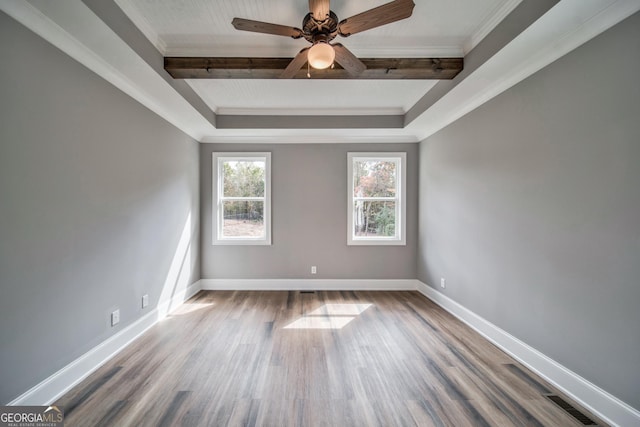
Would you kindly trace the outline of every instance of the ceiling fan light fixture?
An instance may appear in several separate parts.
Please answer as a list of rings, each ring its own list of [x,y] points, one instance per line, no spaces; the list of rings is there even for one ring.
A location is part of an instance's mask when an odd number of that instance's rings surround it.
[[[326,42],[317,42],[308,50],[307,58],[309,65],[315,69],[325,69],[329,67],[334,63],[335,57],[335,53],[334,49],[331,45]]]

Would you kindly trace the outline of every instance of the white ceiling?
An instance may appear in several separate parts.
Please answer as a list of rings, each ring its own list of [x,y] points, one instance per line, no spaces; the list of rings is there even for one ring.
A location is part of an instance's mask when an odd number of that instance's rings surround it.
[[[309,11],[307,0],[276,0],[272,1],[250,0],[115,0],[118,5],[164,56],[189,56],[294,57],[299,50],[310,45],[306,40],[236,30],[230,23],[235,16],[301,28],[303,18]],[[434,85],[435,81],[319,81],[193,80],[188,82],[216,114],[268,114],[371,115],[404,114]],[[410,18],[350,36],[337,39],[358,57],[460,57],[517,5],[521,0],[415,0],[416,5]],[[332,0],[331,9],[342,19],[384,4],[390,0]]]
[[[308,42],[284,37],[238,31],[231,26],[231,19],[238,17],[298,27],[308,8],[307,0],[96,0],[7,0],[0,3],[2,10],[197,140],[203,142],[418,142],[640,9],[640,0],[562,0],[553,6],[553,1],[527,0],[415,0],[416,6],[411,18],[338,40],[360,57],[465,57],[465,69],[454,81],[274,80],[188,80],[187,84],[171,79],[162,68],[162,56],[270,56],[293,57]],[[383,4],[389,0],[332,0],[331,9],[342,19]],[[352,123],[345,123],[341,116],[353,117]],[[323,120],[304,120],[319,115]]]
[[[379,114],[386,115],[406,113],[437,81],[433,80],[386,80],[380,81],[356,80],[264,80],[193,79],[187,82],[217,114],[271,114],[292,115],[315,114],[342,115],[359,114],[368,115]]]
[[[309,12],[307,0],[182,0],[116,0],[117,4],[165,56],[293,56],[309,43],[301,39],[295,40],[285,37],[259,34],[235,30],[231,24],[232,18],[237,17],[301,28],[303,17]],[[343,40],[356,55],[378,57],[413,56],[463,55],[465,47],[469,47],[497,24],[496,19],[501,19],[521,1],[519,0],[415,0],[416,6],[410,18],[360,33]],[[331,0],[331,8],[341,20],[386,3],[391,0]]]

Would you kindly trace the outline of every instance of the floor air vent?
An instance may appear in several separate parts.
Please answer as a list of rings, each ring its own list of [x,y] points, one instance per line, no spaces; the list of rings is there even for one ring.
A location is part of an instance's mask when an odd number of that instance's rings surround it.
[[[589,426],[597,426],[597,423],[575,408],[569,403],[559,396],[555,395],[546,395],[547,398],[553,402],[558,406],[577,420],[584,425]]]
[[[311,294],[315,293],[315,291],[300,291],[301,294]]]

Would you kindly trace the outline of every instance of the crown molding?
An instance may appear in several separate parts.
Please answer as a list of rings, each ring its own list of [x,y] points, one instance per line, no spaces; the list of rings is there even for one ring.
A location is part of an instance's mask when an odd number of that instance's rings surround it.
[[[33,2],[25,0],[7,0],[0,2],[0,9],[27,28],[155,113],[197,141],[216,130],[185,98],[179,94],[157,73],[121,39],[81,0],[68,0],[61,2]]]
[[[243,108],[221,107],[215,110],[216,114],[222,116],[226,115],[249,116],[370,116],[393,115],[404,115],[406,111],[402,108],[315,108],[311,109],[279,108]]]
[[[483,22],[480,26],[467,40],[463,45],[461,57],[467,54],[477,45],[493,30],[524,0],[508,0],[508,1],[500,5],[490,13],[488,19]]]
[[[639,10],[640,0],[562,0],[518,36],[407,126],[419,135],[422,141],[493,98]]]
[[[163,56],[167,56],[167,46],[165,42],[153,28],[149,22],[132,3],[131,0],[113,0],[134,24],[156,48]]]
[[[246,133],[227,134],[222,131],[220,135],[203,137],[200,141],[202,143],[233,143],[237,144],[250,143],[279,144],[336,144],[383,143],[387,144],[392,143],[419,143],[418,137],[413,134],[373,134],[373,133],[353,135],[341,134],[332,135],[320,134],[314,134],[308,131],[284,135],[280,132],[277,134],[267,134],[263,131],[261,135]]]

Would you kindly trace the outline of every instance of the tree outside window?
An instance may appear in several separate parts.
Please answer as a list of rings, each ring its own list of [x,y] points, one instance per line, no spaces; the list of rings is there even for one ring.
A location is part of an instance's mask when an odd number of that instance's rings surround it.
[[[404,244],[403,220],[404,210],[403,204],[404,200],[403,193],[405,153],[349,153],[349,244]]]
[[[270,244],[270,217],[269,213],[270,165],[270,153],[214,153],[214,178],[217,184],[216,212],[214,244]]]

